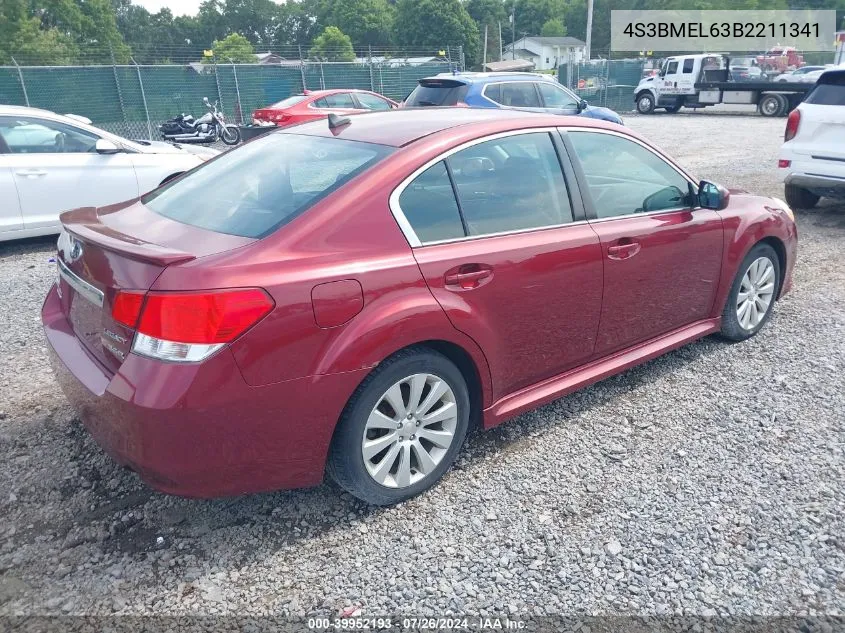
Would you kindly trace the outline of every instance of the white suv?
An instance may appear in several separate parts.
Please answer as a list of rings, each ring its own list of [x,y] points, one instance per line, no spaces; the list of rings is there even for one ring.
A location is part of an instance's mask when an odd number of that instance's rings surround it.
[[[792,207],[813,208],[822,196],[845,200],[845,68],[824,72],[806,98],[788,117],[784,143],[781,149],[778,166],[783,170],[786,202]]]

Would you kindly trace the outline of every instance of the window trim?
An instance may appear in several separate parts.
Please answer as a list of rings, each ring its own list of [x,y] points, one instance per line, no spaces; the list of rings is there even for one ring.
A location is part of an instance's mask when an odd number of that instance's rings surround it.
[[[399,199],[406,188],[422,173],[440,161],[447,165],[447,173],[450,173],[447,160],[452,155],[463,150],[488,141],[514,136],[537,133],[544,133],[548,135],[558,159],[558,165],[570,198],[570,204],[574,219],[579,206],[574,198],[575,194],[580,195],[580,183],[576,183],[577,189],[571,191],[567,176],[567,171],[564,166],[565,159],[570,152],[568,148],[566,154],[561,154],[556,144],[556,136],[560,129],[556,127],[539,127],[535,128],[523,128],[496,133],[468,141],[439,154],[414,170],[397,185],[389,196],[389,208],[411,248],[418,248],[443,244],[482,239],[555,229],[587,223],[588,219],[579,219],[560,224],[477,235],[469,235],[441,240],[422,242],[419,238],[400,206]],[[576,171],[575,178],[579,177]],[[454,191],[458,205],[457,195]]]
[[[598,217],[581,162],[569,137],[567,132],[589,132],[605,134],[620,137],[635,143],[664,161],[692,186],[697,190],[699,185],[697,181],[671,159],[660,151],[639,139],[615,130],[608,130],[601,128],[574,126],[573,127],[557,128],[569,156],[578,182],[586,215],[587,221],[591,223],[606,222],[620,219],[631,218],[651,217],[657,215],[687,210],[694,211],[703,209],[699,206],[679,207],[647,212],[633,213],[603,218]]]
[[[485,99],[499,108],[518,110],[524,110],[527,108],[545,108],[543,99],[537,85],[539,83],[535,80],[531,79],[532,80],[516,80],[492,82],[484,84],[481,91],[481,96]],[[524,106],[518,107],[505,105],[495,101],[486,95],[487,86],[499,85],[500,86],[507,85],[509,84],[529,84],[534,88],[534,92],[538,102],[538,106]]]

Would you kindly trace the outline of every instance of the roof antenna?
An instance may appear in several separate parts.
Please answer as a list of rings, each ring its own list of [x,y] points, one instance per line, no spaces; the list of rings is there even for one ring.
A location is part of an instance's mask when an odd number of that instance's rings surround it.
[[[333,130],[340,127],[350,124],[350,119],[347,117],[340,117],[333,113],[328,113],[328,121],[329,129]]]

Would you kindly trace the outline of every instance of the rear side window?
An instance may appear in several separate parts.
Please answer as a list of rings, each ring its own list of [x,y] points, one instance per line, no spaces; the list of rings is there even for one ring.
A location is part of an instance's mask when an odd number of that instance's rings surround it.
[[[394,150],[390,147],[341,139],[274,133],[255,140],[235,150],[230,151],[196,169],[185,177],[176,180],[142,197],[142,202],[153,211],[173,220],[212,231],[253,238],[263,237],[289,221],[357,175],[368,169]]]
[[[409,107],[424,106],[453,106],[464,100],[468,88],[466,84],[453,80],[421,80],[419,84],[405,100],[405,105]]]
[[[356,106],[352,96],[350,93],[340,93],[336,94],[328,95],[315,103],[316,107],[343,108],[355,109]]]
[[[831,76],[821,78],[805,99],[805,103],[820,105],[845,105],[845,73],[837,73]]]
[[[500,104],[511,107],[532,107],[537,108],[541,107],[539,99],[534,83],[526,81],[501,84],[501,97]]]
[[[451,183],[444,162],[440,161],[417,176],[404,190],[399,198],[399,205],[420,241],[424,243],[459,238],[465,235]]]
[[[685,59],[683,63],[683,72],[684,74],[693,73],[694,59]]]

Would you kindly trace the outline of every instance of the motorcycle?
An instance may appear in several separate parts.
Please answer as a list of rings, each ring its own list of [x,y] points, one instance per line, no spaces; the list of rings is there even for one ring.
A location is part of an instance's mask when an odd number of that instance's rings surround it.
[[[212,105],[206,96],[202,99],[209,112],[197,119],[189,114],[180,114],[158,126],[162,136],[166,140],[181,143],[215,143],[219,137],[226,145],[236,145],[240,140],[240,131],[237,126],[226,123],[223,113],[219,110],[217,101]]]

